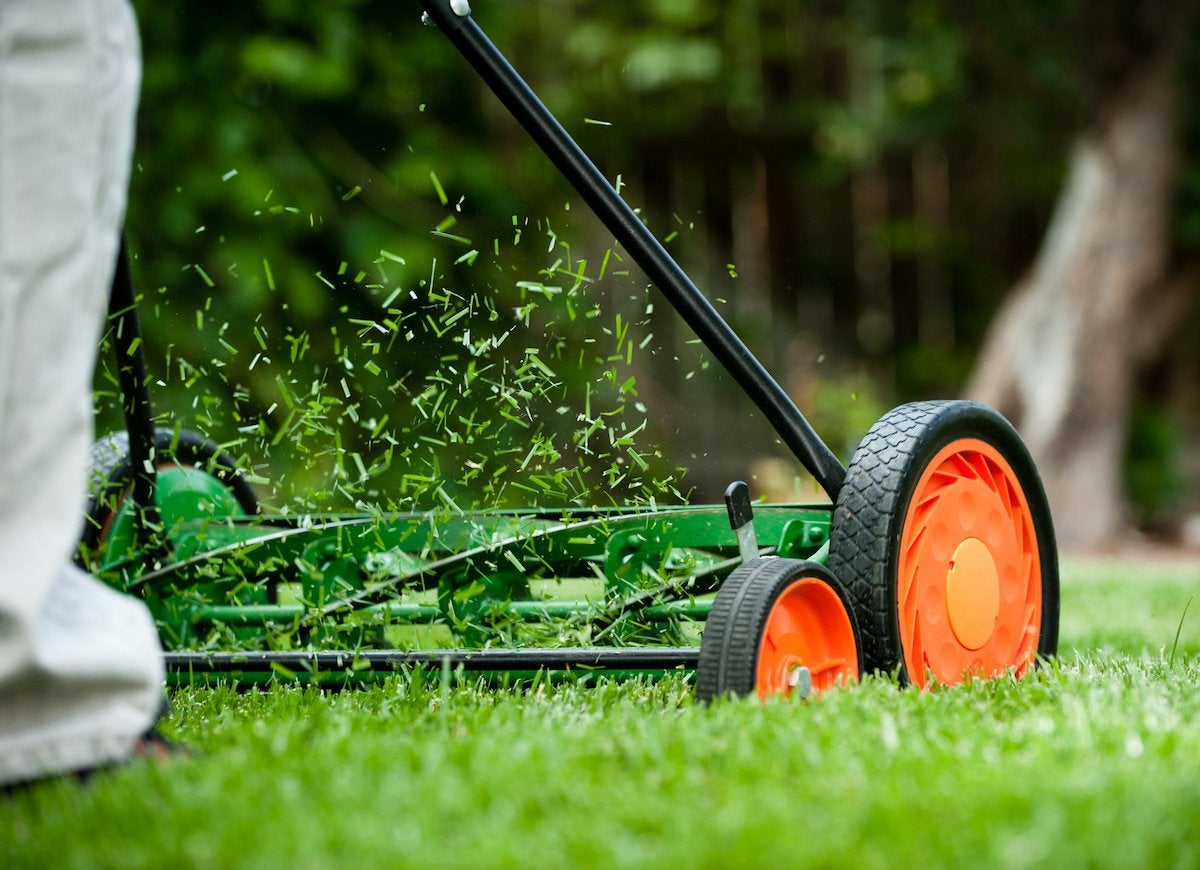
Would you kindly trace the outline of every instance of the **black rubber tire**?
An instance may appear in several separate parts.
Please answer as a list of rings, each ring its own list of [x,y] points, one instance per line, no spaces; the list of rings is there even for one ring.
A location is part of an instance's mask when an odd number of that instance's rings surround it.
[[[131,489],[133,477],[130,462],[129,435],[123,431],[104,436],[93,445],[88,482],[88,493],[85,508],[86,519],[80,541],[85,553],[98,553],[109,517]],[[157,467],[188,466],[200,469],[221,481],[230,491],[246,515],[256,515],[258,511],[257,496],[232,456],[210,440],[193,431],[158,428],[155,433],[155,463]]]
[[[891,410],[870,429],[853,456],[833,513],[828,567],[846,584],[861,631],[866,670],[898,674],[902,682],[910,682],[901,645],[897,584],[900,541],[910,502],[924,469],[944,447],[959,439],[977,439],[992,447],[1008,462],[1027,501],[1038,548],[1041,571],[1041,618],[1037,655],[1049,657],[1058,651],[1059,591],[1057,553],[1050,510],[1034,463],[1015,429],[1002,415],[982,404],[968,401],[930,401],[907,404]]]
[[[697,695],[700,701],[707,703],[724,696],[743,696],[755,693],[760,645],[768,619],[779,597],[795,581],[805,576],[814,577],[824,582],[836,593],[849,620],[855,639],[857,672],[862,673],[862,649],[857,626],[846,590],[828,570],[817,563],[792,559],[758,558],[746,561],[728,576],[718,593],[705,624],[697,668]]]

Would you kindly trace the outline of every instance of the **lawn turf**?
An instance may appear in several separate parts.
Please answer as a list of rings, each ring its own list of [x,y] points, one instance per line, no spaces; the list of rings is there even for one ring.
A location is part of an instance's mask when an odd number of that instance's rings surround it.
[[[97,777],[87,785],[58,780],[0,802],[0,867],[655,867],[813,866],[858,867],[1200,867],[1200,601],[1179,622],[1192,596],[1200,592],[1200,561],[1150,564],[1135,561],[1068,564],[1063,574],[1061,658],[1024,681],[1001,679],[921,694],[878,677],[811,702],[695,704],[688,678],[591,686],[539,684],[530,690],[495,689],[468,682],[448,691],[434,678],[397,677],[372,688],[338,693],[284,686],[239,693],[228,688],[179,690],[172,695],[171,735],[195,747],[197,758],[161,765],[138,763]]]

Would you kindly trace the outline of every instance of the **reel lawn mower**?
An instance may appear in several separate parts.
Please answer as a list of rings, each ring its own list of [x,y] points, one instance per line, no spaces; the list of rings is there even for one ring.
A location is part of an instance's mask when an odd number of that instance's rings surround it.
[[[732,483],[721,506],[491,510],[460,514],[374,513],[292,517],[259,514],[254,491],[229,455],[198,434],[154,426],[127,254],[123,251],[112,289],[119,376],[128,431],[98,441],[81,561],[118,587],[145,598],[158,620],[172,680],[184,681],[215,672],[247,680],[293,678],[345,682],[405,668],[481,671],[645,672],[695,668],[698,696],[795,694],[805,697],[878,670],[919,686],[1028,670],[1057,650],[1059,598],[1057,558],[1050,513],[1034,464],[1016,432],[996,411],[968,401],[920,402],[897,407],[875,423],[845,469],[786,394],[476,24],[465,0],[418,0],[426,16],[463,56],[747,395],[833,504],[753,506],[745,483]]]

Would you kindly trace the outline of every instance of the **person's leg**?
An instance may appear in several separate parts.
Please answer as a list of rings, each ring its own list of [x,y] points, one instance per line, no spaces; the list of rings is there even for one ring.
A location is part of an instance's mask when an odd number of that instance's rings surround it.
[[[136,26],[126,0],[3,0],[0,4],[0,784],[93,766],[124,758],[154,720],[162,700],[162,655],[152,621],[142,603],[114,592],[68,564],[81,528],[84,484],[92,436],[91,377],[125,207],[140,69]]]

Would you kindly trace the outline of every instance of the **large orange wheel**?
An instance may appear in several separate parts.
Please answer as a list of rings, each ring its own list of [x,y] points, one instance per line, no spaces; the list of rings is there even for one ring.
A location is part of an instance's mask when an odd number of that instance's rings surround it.
[[[723,695],[808,695],[857,680],[861,670],[861,647],[857,629],[843,586],[823,567],[814,563],[787,559],[766,558],[748,560],[725,580],[709,614],[703,634],[697,671],[697,694],[705,702]]]
[[[898,671],[902,679],[924,687],[930,679],[950,686],[972,676],[990,677],[1012,669],[1019,677],[1041,657],[1056,653],[1059,603],[1057,558],[1050,512],[1034,465],[1015,430],[995,411],[973,402],[923,402],[894,408],[871,429],[853,458],[835,508],[830,543],[830,568],[846,582],[862,629],[865,663],[870,670]]]

